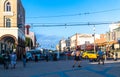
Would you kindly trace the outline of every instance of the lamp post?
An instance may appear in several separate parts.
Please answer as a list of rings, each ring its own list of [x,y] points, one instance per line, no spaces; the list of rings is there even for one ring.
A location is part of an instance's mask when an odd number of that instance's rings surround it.
[[[94,53],[96,51],[95,44],[95,24],[93,29],[94,33]]]

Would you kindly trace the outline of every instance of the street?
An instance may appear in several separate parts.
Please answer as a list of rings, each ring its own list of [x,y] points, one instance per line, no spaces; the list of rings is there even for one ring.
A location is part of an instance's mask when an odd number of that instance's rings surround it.
[[[45,62],[47,61],[32,62],[28,62],[26,67],[24,68],[21,61],[17,62],[17,64],[16,69],[11,69],[5,70],[1,64],[0,67],[0,77],[94,77],[92,76],[97,77],[119,77],[120,75],[119,70],[120,72],[120,60],[116,61],[108,60],[110,61],[105,61],[105,65],[100,64],[99,66],[97,62],[89,62],[86,60],[82,61],[82,62],[81,66],[83,66],[79,68],[78,69],[77,64],[75,68],[72,68],[73,60],[62,60],[60,61],[53,61]]]

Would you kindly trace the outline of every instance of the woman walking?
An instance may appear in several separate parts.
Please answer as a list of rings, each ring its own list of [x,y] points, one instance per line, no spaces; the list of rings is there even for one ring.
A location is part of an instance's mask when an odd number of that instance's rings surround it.
[[[15,52],[12,52],[11,57],[10,55],[11,63],[11,69],[15,69],[17,57]]]

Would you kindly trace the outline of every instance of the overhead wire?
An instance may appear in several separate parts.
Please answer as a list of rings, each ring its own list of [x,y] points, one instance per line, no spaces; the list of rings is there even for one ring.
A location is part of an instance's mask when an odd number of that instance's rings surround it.
[[[101,13],[113,11],[117,11],[120,10],[120,8],[118,8],[116,9],[104,10],[100,11],[88,12],[80,13],[72,14],[60,15],[48,16],[43,16],[31,17],[27,17],[25,18],[29,19],[32,18],[30,19],[37,18],[50,18],[59,17],[63,17],[76,16],[84,15],[93,14]]]
[[[120,21],[116,21],[112,22],[77,22],[71,23],[73,22],[65,23],[29,23],[24,25],[30,25],[32,27],[63,27],[76,26],[86,26],[95,25],[99,25],[112,24],[119,24],[120,22]],[[11,26],[17,26],[15,24],[17,23],[10,23],[14,25]],[[4,23],[0,23],[1,24],[2,24]],[[2,26],[3,25],[1,25],[1,26]]]
[[[77,22],[79,23],[75,22],[74,24],[70,22],[71,23],[26,23],[29,24],[33,27],[55,27],[68,26],[81,26],[92,25],[96,25],[109,24],[118,23],[119,22],[120,23],[119,21],[115,22]],[[100,13],[107,12],[120,10],[120,8],[116,8],[118,9],[103,10],[101,11],[89,12],[74,14],[60,15],[52,16],[44,16],[30,17],[25,17],[28,18],[47,18],[56,17],[60,17],[73,16],[83,15],[92,14]],[[13,23],[11,24],[15,24],[17,23]],[[1,24],[1,23],[0,22],[0,24]]]
[[[70,24],[69,23],[61,24],[33,24],[32,22],[31,27],[64,27],[77,26],[86,26],[95,25],[99,25],[112,24],[119,24],[120,22],[119,21],[117,22],[98,22],[94,23],[90,22],[84,23]]]

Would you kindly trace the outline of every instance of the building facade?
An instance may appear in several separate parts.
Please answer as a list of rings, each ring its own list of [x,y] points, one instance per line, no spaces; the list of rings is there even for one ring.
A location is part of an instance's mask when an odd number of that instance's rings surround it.
[[[113,30],[113,34],[114,40],[119,41],[120,39],[120,27],[117,28]]]
[[[118,42],[119,39],[120,41],[120,24],[114,24],[110,26],[110,31],[106,33],[106,38],[107,42],[111,42],[114,41]]]
[[[101,44],[106,42],[106,34],[100,34],[100,38],[96,38],[95,41],[96,44]]]
[[[82,34],[77,33],[75,34],[72,36],[67,38],[69,39],[64,40],[60,40],[59,44],[60,48],[59,46],[61,52],[62,51],[64,50],[65,52],[66,50],[69,51],[73,51],[78,47],[76,46],[80,46],[80,44],[82,48],[85,48],[85,45],[92,44],[94,44],[94,40],[95,41],[93,36],[91,35],[93,34]],[[99,35],[95,35],[95,38],[100,38],[100,36]],[[62,49],[61,50],[61,48],[62,48]]]
[[[73,50],[78,46],[81,45],[94,43],[94,36],[93,38],[92,34],[80,34],[76,33],[76,34],[72,36],[68,39],[70,39],[69,43],[70,41],[70,49]]]
[[[21,2],[21,0],[0,0],[0,53],[2,53],[16,51],[18,58],[22,57],[21,56],[21,55],[25,49],[25,26],[24,28],[25,22],[25,11]]]
[[[36,33],[29,31],[30,26],[28,25],[26,25],[25,28],[25,36],[31,39],[33,41],[29,41],[29,45],[26,49],[27,51],[33,49],[37,48],[36,47],[36,40],[37,42],[35,34]]]
[[[59,41],[59,51],[64,52],[66,49],[66,41],[67,40],[63,39]]]

